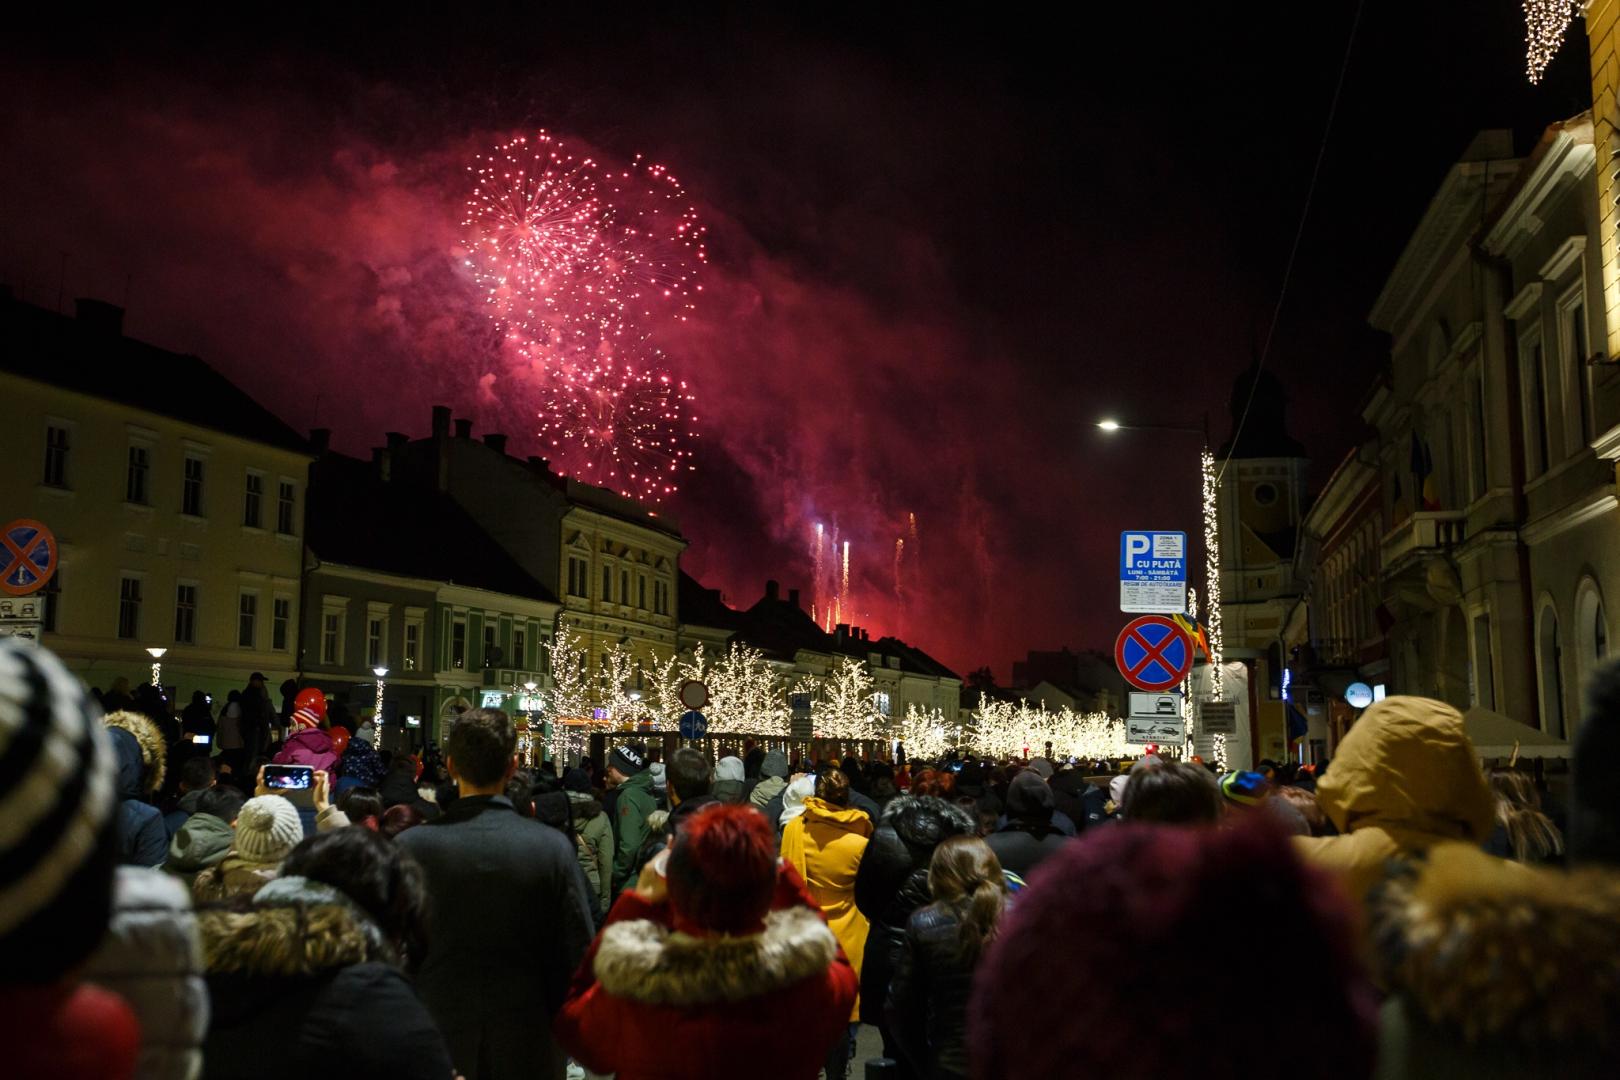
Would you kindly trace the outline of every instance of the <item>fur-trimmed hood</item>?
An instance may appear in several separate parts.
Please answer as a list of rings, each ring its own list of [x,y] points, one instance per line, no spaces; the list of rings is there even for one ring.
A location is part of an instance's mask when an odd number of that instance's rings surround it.
[[[802,907],[771,912],[761,935],[696,937],[668,930],[649,920],[615,922],[604,929],[592,968],[603,990],[612,996],[650,1005],[684,1006],[740,1001],[769,994],[826,971],[837,957],[837,940],[817,912]]]
[[[253,906],[245,910],[201,909],[198,915],[207,972],[211,975],[236,975],[254,977],[306,977],[361,963],[393,958],[376,925],[336,889],[298,877],[285,877],[265,885],[254,896]]]
[[[1489,1039],[1522,1045],[1613,1046],[1620,1038],[1620,873],[1602,870],[1561,871],[1526,867],[1489,856],[1470,844],[1450,843],[1431,847],[1426,858],[1405,864],[1370,896],[1368,909],[1382,982],[1442,1032],[1473,1045]]]
[[[603,812],[602,803],[589,792],[568,791],[567,795],[572,808],[573,818],[577,826],[581,828],[587,823]]]
[[[107,728],[125,731],[133,738],[140,757],[137,761],[128,751],[128,744],[114,735],[113,741],[118,753],[119,795],[123,798],[140,798],[153,793],[161,788],[166,769],[167,748],[162,733],[155,723],[143,715],[120,709],[103,718]]]
[[[951,836],[977,833],[977,823],[965,810],[940,797],[901,795],[890,800],[882,812],[882,824],[893,828],[900,839],[909,845],[930,851],[941,841]]]

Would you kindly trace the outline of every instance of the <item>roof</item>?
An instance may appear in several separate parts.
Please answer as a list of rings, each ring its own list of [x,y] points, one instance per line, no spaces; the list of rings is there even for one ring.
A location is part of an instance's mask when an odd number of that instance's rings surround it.
[[[311,465],[306,515],[306,542],[319,558],[327,561],[426,580],[477,588],[506,595],[555,602],[555,595],[525,571],[452,497],[413,485],[384,483],[371,463],[330,452]]]
[[[679,569],[677,577],[677,597],[680,620],[683,625],[722,629],[735,631],[742,626],[742,615],[722,602],[719,590],[707,588],[685,571]]]
[[[1498,712],[1475,705],[1462,715],[1464,730],[1478,755],[1483,758],[1507,758],[1517,752],[1520,758],[1553,757],[1568,758],[1571,754],[1570,744],[1537,728],[1530,727]]]
[[[121,310],[98,301],[79,301],[82,317],[68,316],[16,300],[0,299],[0,370],[66,390],[81,393],[210,430],[297,453],[310,454],[308,442],[265,407],[196,356],[174,352],[121,335]]]

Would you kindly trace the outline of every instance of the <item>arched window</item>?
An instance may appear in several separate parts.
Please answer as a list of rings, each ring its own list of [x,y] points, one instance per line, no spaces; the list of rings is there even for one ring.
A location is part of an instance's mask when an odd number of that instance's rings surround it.
[[[1607,657],[1609,636],[1606,611],[1601,592],[1595,580],[1590,576],[1585,576],[1576,591],[1577,647],[1577,679],[1582,692],[1597,667]]]
[[[1537,661],[1540,690],[1542,730],[1559,738],[1567,737],[1564,700],[1564,683],[1562,669],[1562,646],[1557,611],[1549,598],[1542,606],[1537,641]]]

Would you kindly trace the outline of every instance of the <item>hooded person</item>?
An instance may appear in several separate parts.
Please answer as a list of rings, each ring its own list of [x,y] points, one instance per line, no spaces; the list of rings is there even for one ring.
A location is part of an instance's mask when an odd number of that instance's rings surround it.
[[[854,880],[854,903],[871,927],[859,966],[862,984],[862,1020],[879,1028],[887,1058],[900,1055],[887,1023],[885,1005],[891,979],[903,945],[910,916],[932,900],[928,877],[930,863],[937,846],[950,837],[977,835],[978,820],[964,808],[940,797],[903,795],[889,800],[865,850]]]
[[[237,816],[233,840],[227,854],[215,865],[199,873],[193,883],[193,894],[199,903],[224,900],[237,896],[254,894],[278,875],[283,860],[304,837],[303,826],[296,807],[281,795],[261,795],[246,801]]]
[[[421,870],[405,849],[363,828],[346,828],[302,841],[288,859],[289,873],[259,888],[248,908],[217,908],[201,912],[208,985],[215,1015],[208,1031],[203,1079],[278,1080],[291,1074],[439,1080],[473,1070],[472,1064],[453,1068],[445,1041],[404,973],[421,958],[425,901]]]
[[[1294,838],[1299,851],[1312,863],[1337,875],[1353,899],[1360,901],[1382,877],[1389,859],[1417,854],[1442,841],[1460,841],[1480,846],[1489,836],[1495,823],[1495,802],[1457,709],[1437,700],[1396,695],[1370,705],[1339,744],[1331,770],[1317,785],[1319,805],[1341,835]]]
[[[1062,847],[1069,837],[1052,825],[1055,794],[1034,770],[1025,770],[1016,775],[1009,785],[1006,809],[1006,823],[984,839],[997,858],[1002,869],[1026,881],[1033,870]]]
[[[343,751],[338,766],[338,779],[334,788],[334,795],[341,795],[350,788],[357,787],[379,790],[389,772],[371,742],[357,734],[351,736]]]
[[[803,774],[795,779],[785,787],[781,795],[781,808],[777,818],[777,824],[779,835],[785,829],[789,822],[803,814],[806,801],[815,795],[817,780],[814,774]]]
[[[272,760],[277,765],[303,765],[333,775],[341,757],[327,732],[321,728],[319,719],[310,709],[298,709],[291,714],[291,723],[294,729]]]
[[[1301,861],[1268,819],[1257,815],[1227,829],[1128,823],[1096,831],[1065,847],[1045,863],[1037,880],[1012,903],[975,975],[967,1017],[972,1076],[985,1080],[1084,1075],[1123,1080],[1180,1077],[1243,1080],[1366,1080],[1374,1064],[1376,996],[1357,964],[1354,915],[1335,881]],[[1283,977],[1244,979],[1241,987],[1211,973],[1222,964],[1209,950],[1166,943],[1270,940],[1274,937],[1311,960]],[[1259,1016],[1313,1052],[1307,1069],[1293,1053],[1221,1052],[1213,1043],[1250,1030]],[[1175,1000],[1174,1018],[1147,1038],[1138,1019],[1143,1002]],[[1054,973],[1079,970],[1109,972],[1107,988],[1067,989]]]
[[[48,649],[0,638],[0,777],[0,821],[0,865],[6,869],[0,891],[0,1035],[5,1047],[4,1075],[57,1080],[124,1080],[134,1075],[142,1032],[131,1006],[116,994],[78,979],[77,970],[100,942],[109,924],[118,856],[116,762],[109,733],[98,720],[99,710],[74,677]]]
[[[220,864],[229,853],[235,834],[231,823],[236,819],[244,803],[241,792],[227,786],[220,786],[201,793],[196,812],[192,814],[171,839],[163,870],[181,879],[189,891],[199,873]]]
[[[749,803],[764,810],[771,804],[773,799],[778,799],[787,785],[789,766],[787,755],[778,749],[764,753],[760,767],[760,779],[749,795]]]
[[[850,806],[849,782],[840,769],[830,769],[816,781],[815,795],[805,800],[801,812],[786,822],[781,843],[781,857],[802,877],[859,976],[869,932],[868,920],[855,903],[855,889],[857,874],[874,828],[871,819],[865,812]],[[848,1037],[835,1043],[825,1065],[829,1080],[843,1080],[853,1048],[855,1026],[860,1019],[858,1009],[851,1014]],[[787,789],[790,798],[797,784]]]
[[[742,802],[744,794],[745,774],[745,767],[741,758],[734,756],[727,756],[719,759],[715,767],[712,794],[718,802],[734,805]]]
[[[823,1048],[845,1031],[858,979],[795,873],[779,870],[773,831],[757,812],[744,807],[712,804],[692,816],[675,835],[662,869],[650,863],[633,890],[621,897],[581,965],[553,1027],[559,1042],[583,1067],[627,1080],[706,1080],[716,1072],[718,1054],[739,1062],[769,1063],[770,1074],[792,1080],[814,1080],[823,1062]],[[784,882],[794,895],[784,904]]]
[[[1525,866],[1493,857],[1471,844],[1445,843],[1431,847],[1425,855],[1399,864],[1366,902],[1378,982],[1389,991],[1380,1016],[1378,1080],[1423,1080],[1430,1077],[1468,1077],[1473,1080],[1543,1076],[1582,1080],[1613,1076],[1620,1047],[1620,874],[1595,867],[1571,871]]]
[[[600,802],[593,793],[588,775],[578,767],[568,770],[563,779],[563,786],[569,800],[575,832],[588,850],[597,870],[597,901],[603,913],[612,907],[612,873],[615,855],[614,837],[611,824]],[[582,855],[582,867],[586,864]]]
[[[120,861],[125,864],[152,867],[160,866],[168,853],[168,832],[161,813],[149,800],[163,785],[167,749],[159,729],[146,717],[134,712],[120,711],[106,716],[105,721],[117,761],[117,791],[119,800],[117,829]]]

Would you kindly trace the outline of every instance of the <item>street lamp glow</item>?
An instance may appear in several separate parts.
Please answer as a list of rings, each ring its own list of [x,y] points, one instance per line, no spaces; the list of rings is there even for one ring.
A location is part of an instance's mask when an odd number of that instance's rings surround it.
[[[1119,422],[1113,419],[1103,419],[1097,423],[1096,427],[1105,432],[1114,432],[1119,430],[1121,426]]]
[[[380,666],[372,668],[374,675],[379,679],[385,678],[389,669]]]

